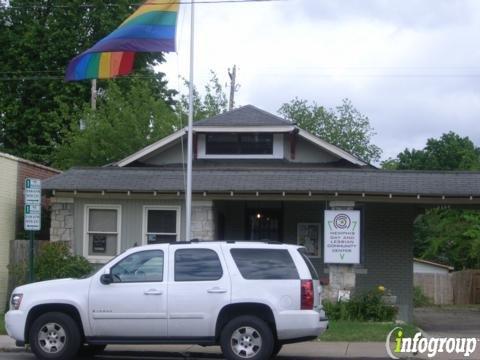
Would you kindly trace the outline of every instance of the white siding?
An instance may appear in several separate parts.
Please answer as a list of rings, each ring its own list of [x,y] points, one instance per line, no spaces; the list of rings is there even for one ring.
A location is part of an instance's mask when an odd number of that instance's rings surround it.
[[[295,158],[293,161],[290,157],[290,143],[288,140],[288,135],[285,135],[285,158],[293,162],[300,163],[326,163],[335,162],[341,159],[340,158],[329,153],[315,145],[307,141],[300,137],[297,137],[297,141],[295,153]]]
[[[414,273],[441,274],[447,274],[449,273],[448,269],[447,269],[432,265],[418,262],[414,261]]]
[[[182,144],[180,141],[175,143],[171,146],[167,146],[163,151],[153,153],[151,157],[147,157],[142,161],[150,165],[157,166],[172,164],[178,164],[186,162],[187,148],[187,141],[185,138],[184,144],[183,142],[184,148],[182,152]]]
[[[18,163],[10,159],[0,157],[0,244],[0,312],[4,310],[4,306],[7,300],[8,272],[7,268],[9,261],[9,245],[11,240],[14,240],[15,236],[16,212],[17,186],[17,179]]]

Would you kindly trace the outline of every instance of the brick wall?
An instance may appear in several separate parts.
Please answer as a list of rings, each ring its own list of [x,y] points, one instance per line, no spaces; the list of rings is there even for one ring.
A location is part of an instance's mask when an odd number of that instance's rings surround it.
[[[26,178],[34,178],[42,180],[46,179],[60,173],[60,171],[46,167],[27,161],[18,161],[17,186],[17,214],[16,232],[19,233],[23,231],[23,214],[24,198],[23,194],[24,182]],[[47,241],[49,237],[49,224],[44,222],[43,219],[48,213],[47,211],[42,211],[42,230],[36,237]],[[44,209],[46,209],[48,205],[45,195],[42,200]]]

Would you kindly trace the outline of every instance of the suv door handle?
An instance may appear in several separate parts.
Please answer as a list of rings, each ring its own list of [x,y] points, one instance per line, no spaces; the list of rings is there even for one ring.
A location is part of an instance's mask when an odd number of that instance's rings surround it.
[[[151,290],[147,290],[143,293],[146,295],[162,295],[163,293],[163,291],[155,289],[149,289]]]
[[[209,293],[226,293],[227,291],[226,289],[222,289],[217,287],[209,289],[206,291]]]

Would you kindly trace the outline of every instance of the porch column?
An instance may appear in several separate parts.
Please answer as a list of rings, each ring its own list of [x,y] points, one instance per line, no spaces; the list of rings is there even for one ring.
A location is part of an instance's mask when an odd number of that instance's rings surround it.
[[[51,214],[50,237],[50,241],[55,242],[61,241],[66,243],[69,247],[73,249],[74,227],[74,203],[72,198],[51,198]]]
[[[339,296],[339,291],[346,291],[351,294],[355,288],[356,284],[356,274],[354,265],[336,264],[328,264],[327,267],[329,275],[329,286],[325,288],[325,296],[330,300],[337,301]],[[356,202],[350,201],[331,201],[329,205],[330,209],[335,210],[353,210]]]
[[[191,230],[192,234],[192,239],[207,240],[215,240],[215,215],[212,201],[193,201],[192,204]]]

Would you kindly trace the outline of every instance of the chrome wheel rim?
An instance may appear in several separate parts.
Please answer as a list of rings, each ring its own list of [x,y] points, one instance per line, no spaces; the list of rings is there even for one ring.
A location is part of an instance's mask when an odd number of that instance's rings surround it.
[[[47,323],[40,328],[38,335],[38,343],[40,347],[45,353],[54,354],[61,352],[65,346],[67,338],[66,333],[63,327],[57,323]]]
[[[262,343],[262,338],[259,332],[255,329],[251,327],[245,326],[239,328],[233,332],[230,340],[231,348],[234,354],[242,358],[246,359],[251,358],[255,356],[261,351]]]

